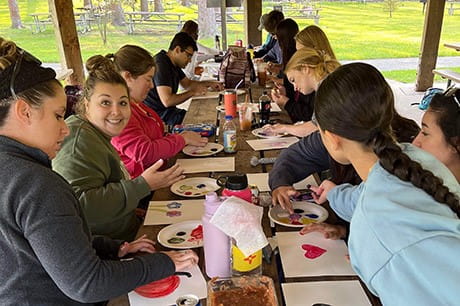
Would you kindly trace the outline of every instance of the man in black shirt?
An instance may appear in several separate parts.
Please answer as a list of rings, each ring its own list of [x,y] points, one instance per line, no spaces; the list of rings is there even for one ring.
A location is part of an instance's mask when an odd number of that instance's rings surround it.
[[[182,70],[190,61],[195,51],[197,51],[197,46],[195,40],[186,33],[180,32],[175,35],[171,43],[168,51],[162,50],[155,56],[156,69],[153,81],[155,85],[149,92],[144,102],[148,106],[157,112],[158,114],[167,125],[181,124],[186,112],[186,111],[175,107],[184,102],[191,97],[205,94],[209,86],[216,90],[222,90],[222,84],[217,82],[202,81],[204,82],[191,80],[187,78]],[[179,83],[186,90],[178,94]]]

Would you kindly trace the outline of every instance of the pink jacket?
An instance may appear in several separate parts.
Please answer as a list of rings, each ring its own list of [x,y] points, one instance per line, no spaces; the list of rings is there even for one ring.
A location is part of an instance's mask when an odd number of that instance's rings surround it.
[[[164,134],[164,125],[157,113],[142,103],[131,102],[131,108],[132,112],[131,117],[127,125],[120,135],[112,138],[111,142],[120,156],[132,178],[139,176],[147,168],[160,159],[167,159],[175,155],[182,150],[185,145],[185,140],[180,134]]]

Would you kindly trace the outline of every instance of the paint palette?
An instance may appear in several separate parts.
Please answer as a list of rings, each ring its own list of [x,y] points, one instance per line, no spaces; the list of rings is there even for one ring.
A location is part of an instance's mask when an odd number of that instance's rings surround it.
[[[295,213],[291,214],[280,206],[279,205],[271,208],[268,214],[269,218],[274,222],[281,225],[291,227],[303,227],[308,224],[313,223],[320,223],[326,220],[328,216],[327,210],[321,206],[317,204],[305,201],[301,201],[297,202],[291,202]]]
[[[258,137],[263,138],[279,138],[284,136],[286,134],[280,134],[271,132],[263,128],[258,128],[253,130],[252,129],[252,134]]]
[[[166,247],[174,249],[182,249],[195,248],[203,246],[203,232],[202,228],[201,221],[197,220],[191,220],[178,223],[172,224],[162,229],[158,234],[157,239],[160,244]]]
[[[207,143],[206,146],[202,147],[192,146],[189,145],[185,147],[182,151],[185,155],[196,157],[200,157],[211,156],[220,152],[224,149],[223,145],[216,143]]]
[[[191,178],[188,178],[177,182],[170,186],[170,190],[175,194],[184,197],[198,197],[203,196],[210,192],[220,189],[220,187],[217,183],[215,179],[210,178],[206,177],[195,177]]]

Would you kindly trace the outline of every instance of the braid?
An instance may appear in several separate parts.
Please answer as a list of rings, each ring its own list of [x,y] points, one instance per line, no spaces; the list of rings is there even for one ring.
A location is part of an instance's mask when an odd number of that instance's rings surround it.
[[[373,150],[379,158],[380,165],[387,171],[404,181],[410,182],[416,187],[422,189],[436,200],[437,202],[445,204],[460,217],[460,205],[459,201],[456,197],[443,183],[441,179],[437,177],[431,172],[422,168],[422,166],[417,162],[410,159],[393,140],[393,138],[387,133],[377,132],[373,141]]]

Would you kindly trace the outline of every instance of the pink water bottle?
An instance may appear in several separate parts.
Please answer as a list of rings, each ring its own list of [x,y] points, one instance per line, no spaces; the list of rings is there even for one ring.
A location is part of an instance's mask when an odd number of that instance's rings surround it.
[[[210,220],[220,205],[225,199],[225,197],[219,197],[216,192],[211,192],[206,195],[205,204],[205,212],[202,218],[203,234],[203,242],[205,263],[206,273],[210,278],[215,277],[231,277],[230,252],[230,238],[224,233],[210,222]]]
[[[221,186],[225,187],[222,192],[222,195],[227,197],[234,196],[238,197],[252,204],[252,194],[251,190],[248,186],[248,180],[246,174],[242,173],[236,173],[231,175],[220,177],[217,182]]]

